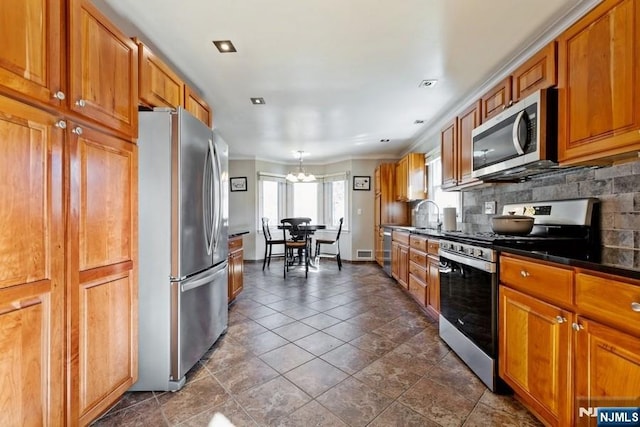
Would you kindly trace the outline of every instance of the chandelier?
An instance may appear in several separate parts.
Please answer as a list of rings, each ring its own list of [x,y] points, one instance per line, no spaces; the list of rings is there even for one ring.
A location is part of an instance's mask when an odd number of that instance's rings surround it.
[[[286,180],[293,182],[312,182],[316,180],[315,176],[311,173],[307,174],[304,169],[302,165],[303,159],[303,155],[304,151],[298,151],[299,165],[297,171],[293,172],[289,172],[286,177]]]

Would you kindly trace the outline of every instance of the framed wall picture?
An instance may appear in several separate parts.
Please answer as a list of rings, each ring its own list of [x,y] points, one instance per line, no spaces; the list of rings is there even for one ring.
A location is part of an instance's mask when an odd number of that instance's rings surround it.
[[[370,176],[354,176],[353,179],[353,190],[370,191]]]
[[[247,191],[247,178],[245,177],[231,177],[230,180],[230,191],[232,192],[243,191]]]

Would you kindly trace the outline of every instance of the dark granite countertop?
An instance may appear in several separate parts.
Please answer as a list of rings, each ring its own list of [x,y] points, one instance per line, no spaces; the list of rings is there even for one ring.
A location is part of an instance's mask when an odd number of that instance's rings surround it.
[[[493,246],[496,250],[503,252],[561,264],[578,268],[582,268],[598,272],[610,274],[633,279],[640,280],[640,270],[626,267],[619,266],[598,261],[600,258],[599,256],[579,255],[570,255],[555,253],[552,251],[530,251],[498,246]]]
[[[248,230],[243,230],[239,229],[237,230],[229,230],[228,235],[229,238],[232,238],[240,236],[245,234],[249,234],[251,232]]]
[[[436,229],[421,227],[410,226],[404,225],[381,225],[381,227],[386,228],[392,228],[390,229],[405,231],[410,233],[424,235],[428,237],[432,237],[439,238],[444,236],[444,234]]]

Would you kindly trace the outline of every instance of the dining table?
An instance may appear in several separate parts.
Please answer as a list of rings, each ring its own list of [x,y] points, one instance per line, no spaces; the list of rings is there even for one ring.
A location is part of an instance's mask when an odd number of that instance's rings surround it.
[[[317,231],[326,229],[326,224],[309,224],[307,225],[302,225],[298,228],[306,228],[309,236],[314,234]],[[276,226],[280,230],[287,230],[291,228],[291,225],[286,225],[280,224]],[[312,255],[309,259],[309,263],[311,267],[316,268],[314,260],[315,259]],[[300,253],[298,258],[302,263],[302,258]],[[295,241],[295,236],[293,236],[293,237]],[[299,253],[302,251],[299,249]]]

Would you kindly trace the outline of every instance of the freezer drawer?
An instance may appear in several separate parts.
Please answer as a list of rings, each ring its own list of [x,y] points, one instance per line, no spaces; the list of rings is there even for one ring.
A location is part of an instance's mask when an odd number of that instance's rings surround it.
[[[228,268],[226,261],[211,269],[185,280],[178,282],[172,282],[171,287],[172,300],[171,305],[172,314],[171,329],[171,375],[170,380],[174,382],[182,382],[184,376],[198,361],[226,329],[228,321],[227,292]]]

